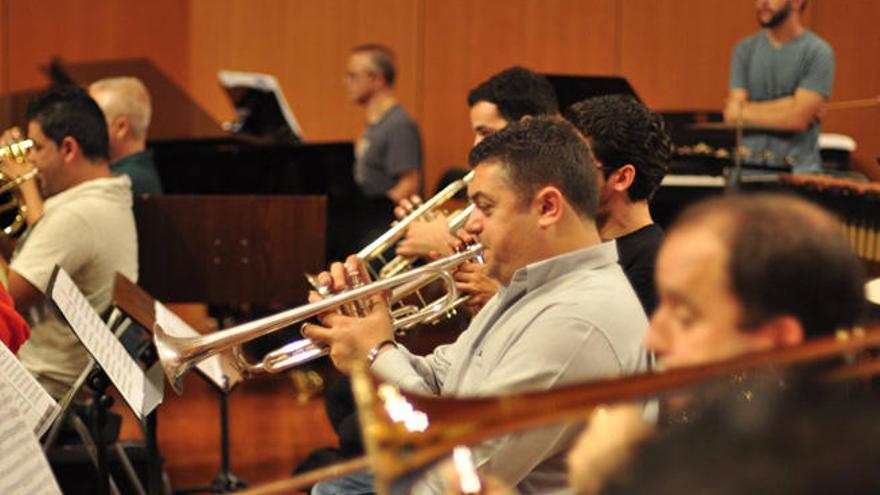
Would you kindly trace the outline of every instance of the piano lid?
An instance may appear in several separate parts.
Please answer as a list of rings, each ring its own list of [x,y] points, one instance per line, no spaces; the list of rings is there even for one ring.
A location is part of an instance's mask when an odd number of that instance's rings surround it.
[[[218,123],[173,81],[149,60],[144,58],[133,59],[71,63],[56,61],[42,68],[47,75],[47,85],[56,82],[59,78],[64,76],[84,86],[104,77],[133,76],[142,80],[151,94],[153,113],[149,136],[150,142],[177,140],[207,139],[226,138],[230,136]],[[40,90],[36,90],[0,95],[0,127],[6,128],[12,125],[22,125],[27,103],[31,96]]]
[[[638,101],[642,101],[627,79],[617,76],[591,76],[544,74],[553,86],[556,92],[560,110],[563,111],[571,105],[588,98],[605,95],[618,94],[630,95]]]

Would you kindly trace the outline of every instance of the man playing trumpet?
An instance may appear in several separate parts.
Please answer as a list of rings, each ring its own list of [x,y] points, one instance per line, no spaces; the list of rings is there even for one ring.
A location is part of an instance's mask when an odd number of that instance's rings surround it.
[[[467,193],[476,206],[464,229],[485,246],[489,275],[500,280],[501,288],[454,343],[439,347],[430,356],[417,357],[395,343],[386,303],[374,297],[372,309],[364,319],[326,313],[319,324],[306,325],[302,332],[309,338],[329,346],[331,359],[340,370],[347,372],[353,361],[367,359],[376,374],[408,391],[441,396],[474,397],[543,389],[605,376],[644,371],[647,357],[640,345],[647,323],[637,298],[617,262],[615,244],[601,242],[595,223],[598,200],[596,169],[587,146],[570,125],[557,119],[537,118],[511,125],[487,138],[471,151],[469,160],[476,173]],[[474,452],[477,465],[527,493],[542,493],[565,486],[564,454],[578,430],[567,424],[509,436],[481,444]],[[336,293],[352,285],[352,273],[367,273],[356,257],[319,275],[319,282]],[[367,472],[315,486],[313,493],[369,493],[373,488]],[[442,493],[442,483],[433,471],[416,483],[411,493]]]

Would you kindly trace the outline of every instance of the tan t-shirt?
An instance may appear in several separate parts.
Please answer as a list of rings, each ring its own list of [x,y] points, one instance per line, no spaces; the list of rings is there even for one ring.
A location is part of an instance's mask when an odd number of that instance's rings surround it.
[[[127,176],[89,180],[45,200],[43,217],[27,231],[9,267],[45,294],[54,267],[57,263],[69,274],[97,312],[102,313],[110,306],[114,273],[118,271],[133,280],[138,278],[137,236],[132,208],[131,182]],[[88,353],[47,299],[29,310],[27,317],[32,336],[19,350],[18,357],[22,363],[54,397],[59,398],[67,391],[88,362]]]

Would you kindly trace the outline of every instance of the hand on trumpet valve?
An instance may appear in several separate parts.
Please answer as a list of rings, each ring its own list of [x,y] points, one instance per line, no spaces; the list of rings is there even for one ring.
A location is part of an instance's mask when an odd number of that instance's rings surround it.
[[[307,323],[302,326],[301,333],[306,337],[319,344],[325,345],[330,349],[329,356],[336,367],[343,373],[348,374],[354,361],[365,358],[374,347],[387,340],[393,340],[394,332],[387,301],[387,294],[379,294],[357,302],[357,307],[345,309],[341,312],[331,312],[322,314],[318,318],[319,323]],[[331,265],[329,272],[322,272],[317,276],[318,286],[329,287],[332,293],[341,293],[369,283],[369,276],[364,262],[355,256],[350,256],[344,264],[336,262]],[[318,302],[326,297],[313,290],[309,296],[310,303]]]
[[[480,261],[469,261],[458,266],[453,275],[458,291],[470,297],[463,303],[464,308],[471,314],[476,314],[489,300],[497,291],[500,285],[498,281],[488,275],[488,269],[486,264]],[[455,252],[459,252],[468,246],[478,242],[477,238],[471,234],[461,230],[450,246]]]
[[[13,179],[20,177],[33,170],[34,166],[27,158],[26,154],[16,154],[11,156],[3,156],[0,160],[0,171],[4,175]],[[18,127],[13,127],[3,132],[0,136],[0,148],[14,145],[22,141],[26,138]]]
[[[448,225],[449,221],[446,215],[442,213],[436,213],[433,218],[427,221],[411,223],[407,229],[405,236],[397,245],[396,254],[410,258],[419,257],[431,257],[431,252],[436,252],[440,256],[449,256],[454,252],[449,245],[457,239],[449,231]]]
[[[399,201],[398,202],[394,209],[394,215],[397,220],[402,220],[422,205],[423,201],[421,197],[417,195],[413,195],[409,198],[404,198]]]

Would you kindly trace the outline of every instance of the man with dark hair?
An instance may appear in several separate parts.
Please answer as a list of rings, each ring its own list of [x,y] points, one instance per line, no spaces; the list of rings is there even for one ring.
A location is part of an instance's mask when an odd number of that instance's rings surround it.
[[[532,117],[557,115],[558,105],[555,91],[547,78],[526,68],[515,66],[495,74],[470,91],[467,98],[471,126],[474,133],[474,145],[478,144],[486,137],[502,129],[511,123]],[[443,255],[451,254],[450,244],[456,239],[449,231],[447,217],[438,214],[432,221],[415,223],[410,226],[405,237],[397,246],[397,254],[410,257],[427,257],[433,250]],[[462,267],[456,274],[459,290],[471,295],[465,305],[472,313],[478,311],[498,288],[497,281],[485,276],[482,266],[475,264],[469,264]],[[408,199],[404,199],[395,213],[400,217],[413,208]]]
[[[662,118],[631,97],[620,95],[610,95],[591,98],[574,104],[565,111],[565,116],[586,138],[596,159],[596,165],[599,171],[600,197],[597,225],[603,240],[616,240],[621,264],[649,316],[656,305],[656,292],[654,286],[654,261],[663,237],[663,230],[654,223],[650,213],[649,204],[667,171],[672,147]]]
[[[475,135],[475,145],[489,135],[503,128],[510,123],[521,120],[525,117],[557,114],[559,110],[555,90],[549,81],[543,76],[523,67],[516,66],[504,70],[494,75],[470,91],[467,98],[470,115],[471,125]]]
[[[655,353],[662,368],[672,369],[724,360],[744,354],[796,345],[806,340],[856,325],[864,307],[863,277],[860,263],[841,232],[838,220],[816,206],[790,196],[763,194],[719,198],[698,204],[685,211],[671,228],[658,256],[656,277],[660,301],[644,343]],[[597,460],[611,458],[632,447],[618,443],[622,430],[643,431],[644,427],[624,406],[605,413],[605,418],[594,423],[570,455],[572,483],[578,493],[592,493],[619,465],[596,472]],[[723,406],[730,409],[732,403],[745,401],[757,408],[759,395],[782,393],[781,389],[755,387],[740,386]],[[701,417],[701,408],[680,397],[667,401],[667,419],[680,417],[686,411],[689,424]],[[713,434],[714,428],[708,423],[699,434]],[[617,425],[616,431],[604,431],[602,423]],[[697,440],[687,441],[678,436],[678,440],[693,446]],[[636,421],[620,421],[627,414]],[[638,433],[632,440],[638,441],[646,436]]]
[[[422,151],[421,139],[417,125],[398,102],[393,91],[396,75],[393,54],[389,48],[376,44],[368,44],[356,47],[351,51],[345,76],[345,85],[352,101],[365,108],[367,126],[357,143],[356,152],[355,179],[366,196],[372,198],[387,198],[394,202],[420,192],[421,186]]]
[[[385,300],[374,297],[373,311],[363,319],[331,314],[321,316],[321,325],[309,324],[302,330],[307,337],[330,346],[330,357],[338,368],[346,373],[354,360],[368,358],[375,373],[406,390],[430,395],[474,397],[543,389],[604,376],[644,371],[647,357],[639,344],[647,322],[637,300],[618,263],[614,244],[601,242],[594,220],[598,203],[596,176],[589,149],[572,126],[558,119],[537,118],[515,123],[485,139],[471,151],[469,160],[476,174],[467,191],[476,208],[464,228],[484,245],[489,275],[500,281],[502,287],[453,344],[441,346],[426,357],[415,356],[395,343]],[[544,493],[565,484],[564,454],[578,428],[566,424],[490,441],[475,448],[476,464],[526,493]],[[367,473],[316,486],[314,493],[367,493],[371,488]],[[353,256],[343,265],[335,264],[319,277],[320,283],[335,292],[346,289],[345,270],[365,270]],[[441,493],[442,484],[434,472],[417,482],[412,493]]]
[[[646,347],[655,352],[663,369],[672,369],[720,361],[741,355],[799,344],[805,340],[855,326],[864,306],[862,267],[840,230],[839,221],[816,206],[795,197],[761,194],[718,198],[694,205],[683,213],[669,231],[659,253],[656,276],[660,300],[645,339]],[[707,486],[728,486],[726,476],[747,477],[754,486],[768,487],[767,481],[785,482],[773,472],[786,466],[788,455],[780,451],[771,468],[730,472],[728,464],[744,462],[755,469],[761,466],[757,459],[767,459],[771,450],[782,448],[796,455],[802,452],[791,440],[799,438],[798,429],[809,435],[809,423],[800,421],[799,428],[789,430],[785,415],[774,412],[774,402],[784,403],[782,411],[798,411],[797,416],[805,415],[803,408],[816,405],[796,401],[796,408],[784,397],[785,388],[795,389],[794,377],[787,377],[783,388],[778,377],[768,383],[761,380],[731,380],[733,389],[713,389],[715,397],[695,405],[690,397],[667,398],[668,418],[688,419],[684,424],[670,426],[666,420],[658,436],[652,436],[653,427],[642,420],[639,408],[624,405],[601,409],[589,420],[589,426],[569,454],[570,487],[575,494],[597,494],[609,479],[614,479],[608,493],[686,493],[699,488],[699,480]],[[638,459],[635,466],[621,470],[635,454]],[[822,406],[821,421],[827,421],[829,409]],[[816,437],[807,443],[819,445],[824,437]],[[762,493],[775,490],[766,488],[744,491]],[[648,446],[644,451],[636,447],[645,441]]]
[[[801,19],[807,0],[757,0],[756,5],[758,21],[763,31],[743,39],[736,47],[732,59],[728,97],[724,115],[726,122],[790,131],[786,134],[769,134],[749,133],[744,142],[752,155],[745,161],[761,163],[765,152],[773,153],[774,161],[782,163],[783,158],[794,158],[794,173],[810,173],[822,171],[818,142],[822,105],[831,95],[835,66],[835,56],[830,45],[814,33],[804,28]]]
[[[109,308],[113,277],[117,271],[132,279],[137,279],[137,242],[133,213],[130,181],[127,176],[113,177],[109,169],[108,133],[104,116],[97,105],[83,89],[72,86],[63,86],[50,89],[34,97],[27,107],[28,137],[35,142],[26,162],[18,165],[14,160],[7,160],[8,169],[23,173],[33,168],[38,169],[42,196],[47,200],[34,205],[40,217],[30,224],[19,244],[8,267],[9,290],[17,309],[29,319],[32,337],[20,348],[19,358],[54,397],[59,398],[65,393],[88,362],[88,354],[46,299],[45,292],[55,264],[61,265],[99,313]],[[4,133],[4,140],[17,140],[22,137],[16,128]],[[33,186],[33,180],[23,184]]]

